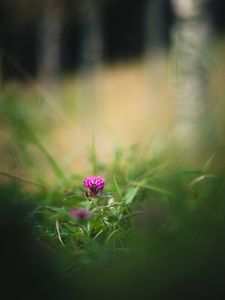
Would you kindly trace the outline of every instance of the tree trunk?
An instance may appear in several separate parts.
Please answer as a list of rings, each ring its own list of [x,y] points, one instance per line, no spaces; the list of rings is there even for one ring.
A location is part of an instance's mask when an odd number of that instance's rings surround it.
[[[38,44],[39,48],[38,59],[39,62],[38,67],[38,76],[41,82],[43,83],[57,79],[59,75],[60,71],[60,47],[62,28],[62,9],[61,5],[59,1],[50,0],[46,0],[42,2],[43,6],[43,10],[40,22],[38,37]]]
[[[81,35],[80,58],[80,64],[82,80],[82,86],[83,108],[87,116],[94,116],[97,105],[97,102],[100,96],[99,91],[101,72],[100,73],[103,53],[103,45],[102,22],[101,5],[100,0],[81,0],[80,5]]]
[[[82,69],[89,72],[97,67],[101,63],[102,59],[103,48],[102,33],[102,26],[101,13],[99,1],[89,0],[82,0],[81,3],[81,51],[80,56]]]
[[[204,11],[204,0],[199,1],[189,0],[172,0],[177,17],[173,32],[173,49],[175,56],[177,72],[177,116],[176,135],[182,148],[189,157],[197,160],[201,157],[205,158],[211,154],[215,148],[216,142],[212,108],[209,97],[209,79],[210,57],[211,33],[211,28],[208,17]]]

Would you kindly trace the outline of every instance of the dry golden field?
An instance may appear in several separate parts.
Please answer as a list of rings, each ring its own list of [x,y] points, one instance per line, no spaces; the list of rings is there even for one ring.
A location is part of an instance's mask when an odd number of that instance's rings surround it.
[[[24,118],[30,126],[36,128],[35,134],[51,156],[55,159],[65,172],[69,174],[73,173],[86,172],[91,169],[87,158],[90,156],[91,148],[95,147],[97,156],[100,162],[105,163],[111,162],[117,149],[125,152],[130,146],[139,145],[142,149],[153,153],[164,149],[170,139],[175,120],[176,106],[176,82],[175,69],[169,57],[162,60],[156,58],[149,61],[143,60],[126,62],[103,66],[92,75],[82,76],[78,73],[74,75],[66,75],[54,85],[45,87],[26,77],[27,83],[6,82],[2,90],[1,101],[5,111],[2,115],[0,136],[1,166],[0,170],[5,171],[22,176],[35,177],[32,170],[34,166],[38,174],[44,174],[51,182],[52,172],[46,162],[46,158],[29,142],[25,145],[26,151],[25,156],[29,153],[33,159],[27,163],[19,153],[18,141],[14,136],[18,121],[17,116]],[[220,41],[213,51],[210,84],[210,96],[216,115],[217,129],[221,146],[224,145],[225,109],[225,93],[224,74],[225,66],[224,55],[225,43]],[[10,116],[7,115],[7,104],[10,100]],[[9,118],[14,119],[14,132],[13,130]]]

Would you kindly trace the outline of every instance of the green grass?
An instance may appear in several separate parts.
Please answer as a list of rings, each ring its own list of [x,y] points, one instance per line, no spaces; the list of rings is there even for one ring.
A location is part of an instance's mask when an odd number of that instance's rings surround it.
[[[2,129],[1,134],[10,137],[5,139],[0,147],[3,167],[5,162],[9,170],[23,170],[21,175],[0,168],[1,178],[7,175],[10,181],[17,181],[21,188],[33,187],[28,191],[22,192],[10,186],[5,193],[5,187],[0,187],[0,195],[4,204],[9,203],[6,215],[11,215],[11,208],[14,215],[20,214],[20,206],[30,207],[23,218],[18,218],[22,223],[27,220],[31,221],[32,235],[45,245],[45,251],[56,258],[58,277],[69,282],[85,297],[100,299],[186,299],[208,299],[203,294],[209,296],[212,292],[211,299],[219,299],[218,294],[222,289],[225,272],[224,254],[225,250],[224,236],[225,232],[225,181],[223,147],[196,167],[185,164],[187,153],[180,153],[176,146],[166,145],[157,152],[144,150],[137,146],[127,147],[121,145],[115,151],[112,159],[103,163],[98,154],[99,135],[92,135],[88,154],[89,166],[85,173],[69,170],[51,152],[47,141],[56,122],[59,128],[62,120],[55,116],[55,110],[46,113],[46,105],[42,111],[39,99],[11,87],[4,92],[4,101],[0,101],[0,113]],[[83,185],[84,177],[90,175],[102,175],[106,180],[106,185],[102,195],[94,200],[87,199]],[[69,211],[73,208],[82,208],[91,211],[91,219],[82,222],[69,216]],[[85,140],[77,140],[73,150]],[[17,204],[15,210],[11,204],[14,199]],[[4,222],[4,211],[1,204],[2,219]],[[191,292],[198,290],[198,297]],[[221,108],[221,117],[218,122],[222,122],[223,118]],[[66,148],[65,157],[70,149]],[[3,245],[8,244],[5,238]],[[35,101],[30,105],[31,100]]]
[[[139,293],[144,299],[146,290],[153,299],[160,299],[165,296],[166,291],[171,295],[179,295],[179,289],[180,285],[187,289],[187,281],[194,289],[197,278],[201,289],[205,282],[210,281],[211,286],[220,286],[215,278],[220,278],[221,266],[223,272],[222,254],[225,249],[224,237],[225,225],[225,179],[223,175],[207,173],[204,167],[198,170],[189,170],[168,161],[166,156],[151,158],[145,158],[140,162],[130,164],[130,157],[115,171],[114,164],[99,168],[107,182],[103,194],[98,198],[90,200],[85,196],[82,175],[68,178],[66,188],[56,184],[55,188],[39,189],[31,195],[35,202],[35,208],[28,214],[34,225],[33,230],[40,240],[46,241],[52,251],[63,254],[58,261],[61,277],[73,283],[76,277],[76,282],[84,291],[87,284],[89,288],[84,294],[90,296],[92,292],[98,298],[109,289],[113,289],[111,297],[117,297],[117,293],[121,293],[121,299]],[[89,220],[81,222],[68,216],[71,208],[84,208],[89,210],[92,214]],[[96,155],[94,161],[95,166],[99,165]],[[213,277],[211,271],[217,272],[217,268],[219,273]],[[55,168],[51,157],[50,165]]]
[[[211,174],[207,174],[200,170],[195,171],[169,168],[162,164],[158,165],[150,160],[143,163],[143,174],[140,176],[140,168],[136,177],[134,170],[130,170],[130,174],[126,174],[126,166],[121,170],[116,179],[116,175],[111,173],[109,169],[104,170],[107,182],[105,191],[101,196],[96,199],[92,200],[87,199],[83,185],[82,175],[79,183],[73,186],[72,180],[69,185],[71,186],[68,193],[58,193],[56,188],[52,193],[47,191],[42,201],[44,203],[36,209],[35,213],[39,215],[43,221],[40,225],[42,235],[49,235],[54,239],[72,251],[74,255],[80,255],[86,251],[90,242],[117,251],[117,249],[133,249],[132,239],[141,231],[141,235],[153,227],[157,231],[169,232],[174,228],[179,228],[191,214],[195,214],[199,210],[201,206],[207,204],[212,191],[215,186],[224,182],[224,178]],[[68,213],[71,208],[84,208],[89,210],[93,213],[91,219],[81,224],[70,218]],[[146,165],[149,165],[149,170],[146,171]],[[58,225],[56,229],[56,221]]]
[[[96,148],[96,142],[93,136],[89,154],[91,174],[73,174],[67,175],[56,160],[46,149],[34,125],[30,127],[30,120],[23,117],[24,111],[18,112],[14,102],[9,102],[4,108],[5,112],[9,121],[13,139],[19,146],[19,154],[33,171],[37,170],[37,166],[33,165],[32,154],[27,149],[26,145],[31,144],[41,155],[56,178],[54,184],[48,185],[43,173],[33,178],[38,179],[36,194],[36,207],[32,214],[33,219],[37,221],[35,227],[40,237],[49,239],[54,246],[67,250],[82,267],[83,261],[95,264],[104,257],[109,261],[113,257],[131,253],[149,245],[154,245],[150,252],[155,255],[154,251],[155,244],[159,242],[162,236],[178,235],[180,239],[192,234],[191,229],[187,229],[195,219],[202,215],[202,207],[205,214],[203,218],[209,218],[209,222],[217,222],[222,211],[218,211],[218,216],[209,214],[208,207],[215,201],[215,207],[223,205],[222,199],[225,195],[223,188],[225,184],[223,175],[209,173],[215,156],[210,157],[200,169],[192,170],[182,166],[182,161],[174,160],[169,152],[152,156],[146,153],[143,158],[143,151],[137,147],[129,148],[126,152],[119,149],[115,152],[114,160],[107,165],[103,165],[98,159]],[[90,200],[86,197],[83,185],[83,178],[88,175],[100,175],[106,178],[107,183],[104,192],[100,197]],[[71,208],[84,208],[91,212],[91,219],[81,222],[68,216]],[[15,179],[27,184],[34,183],[33,179],[25,181],[17,176],[10,178]],[[161,252],[163,247],[160,243],[156,251]],[[195,230],[199,230],[198,223]],[[219,186],[219,192],[215,188]]]
[[[211,156],[198,170],[182,165],[182,160],[174,159],[175,148],[164,153],[149,155],[138,147],[125,150],[116,150],[113,162],[101,164],[96,153],[95,140],[93,139],[89,154],[91,174],[67,174],[56,160],[46,149],[39,133],[29,126],[23,117],[16,127],[13,116],[11,126],[14,138],[21,146],[19,148],[29,167],[35,172],[37,167],[33,164],[32,155],[25,146],[30,143],[42,157],[55,176],[54,184],[49,184],[44,175],[26,179],[11,175],[10,180],[16,180],[23,185],[35,185],[34,179],[41,178],[37,182],[35,190],[23,194],[28,204],[32,199],[33,206],[24,218],[31,221],[33,234],[44,245],[47,253],[54,253],[58,279],[69,282],[73,288],[86,297],[104,299],[110,289],[110,299],[128,299],[135,297],[146,299],[163,299],[168,295],[183,298],[180,287],[188,294],[197,289],[201,292],[204,286],[208,287],[203,291],[218,291],[222,289],[221,281],[225,268],[223,261],[225,224],[225,176],[221,170],[217,173],[212,171],[215,157]],[[101,175],[106,179],[106,186],[101,196],[91,200],[86,197],[83,182],[84,177],[92,174]],[[70,217],[69,212],[73,208],[82,208],[91,211],[91,219],[83,221]],[[17,205],[23,205],[19,192]],[[9,190],[9,200],[11,195]]]

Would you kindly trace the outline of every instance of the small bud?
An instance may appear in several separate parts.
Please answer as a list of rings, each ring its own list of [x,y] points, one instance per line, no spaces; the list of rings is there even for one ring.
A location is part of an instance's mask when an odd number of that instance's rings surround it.
[[[91,216],[91,215],[90,211],[84,209],[74,208],[75,209],[71,209],[69,212],[70,217],[75,218],[82,220],[86,220],[90,218]]]

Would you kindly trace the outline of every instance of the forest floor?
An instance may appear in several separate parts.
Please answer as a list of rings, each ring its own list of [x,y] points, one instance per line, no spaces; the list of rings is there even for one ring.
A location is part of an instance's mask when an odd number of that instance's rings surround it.
[[[4,89],[1,107],[0,151],[2,159],[1,168],[1,183],[18,182],[22,192],[13,186],[1,186],[2,204],[8,201],[9,205],[27,205],[30,201],[33,205],[25,219],[31,222],[34,235],[58,261],[56,268],[60,278],[69,282],[85,296],[103,300],[110,289],[110,298],[129,299],[136,294],[143,299],[163,299],[167,296],[177,296],[181,299],[190,292],[190,299],[195,299],[192,294],[197,287],[199,295],[221,292],[225,273],[223,253],[225,249],[224,237],[225,223],[225,179],[223,155],[223,140],[225,113],[223,100],[225,92],[223,68],[225,66],[215,59],[211,77],[211,96],[216,114],[217,127],[221,145],[217,152],[199,164],[188,166],[185,161],[185,157],[172,142],[171,133],[173,129],[175,106],[173,80],[168,63],[160,65],[160,73],[166,76],[158,76],[158,67],[153,63],[149,65],[143,62],[134,62],[101,68],[94,76],[67,76],[59,83],[45,87],[30,79],[26,84],[7,83]],[[101,195],[88,198],[82,181],[89,175],[100,175],[107,181]],[[75,209],[83,209],[87,217],[78,217],[72,214]]]

